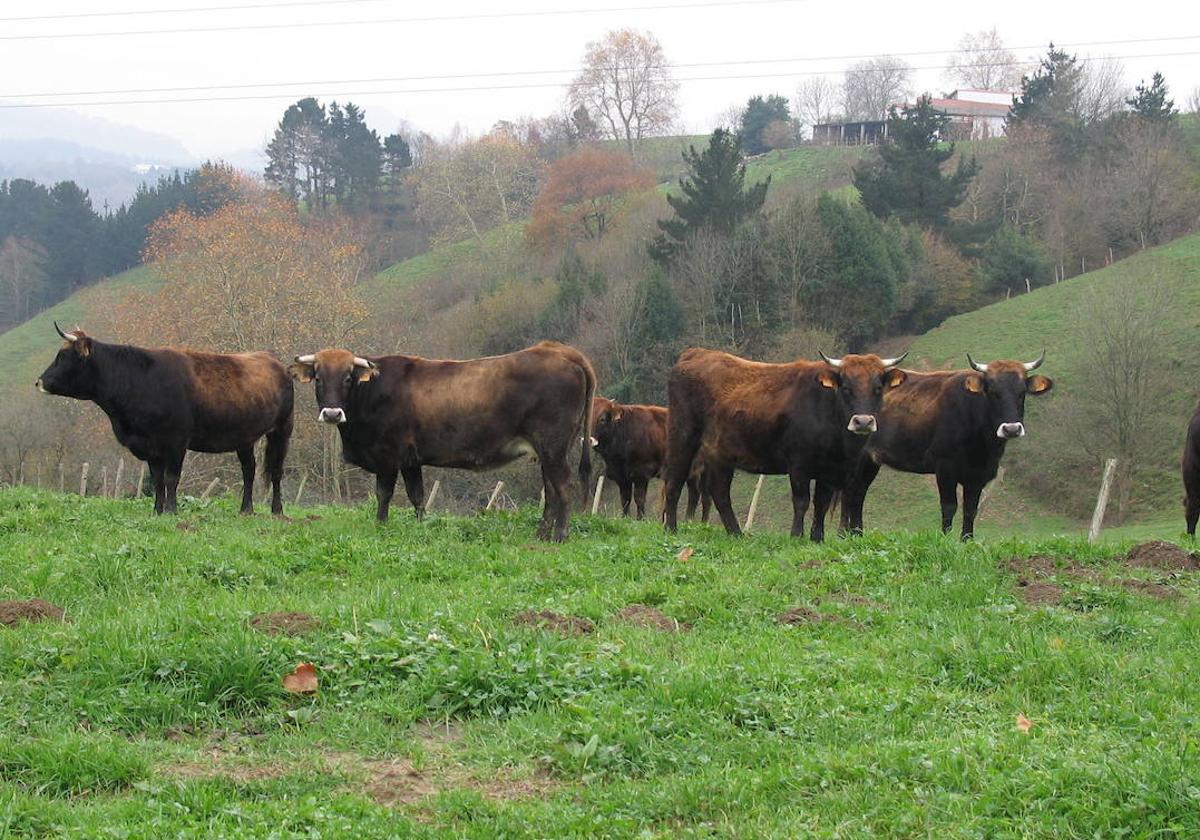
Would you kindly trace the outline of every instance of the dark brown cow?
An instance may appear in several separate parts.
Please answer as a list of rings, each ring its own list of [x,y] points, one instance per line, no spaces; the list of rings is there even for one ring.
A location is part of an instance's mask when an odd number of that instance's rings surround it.
[[[1182,472],[1185,491],[1185,517],[1188,536],[1194,537],[1198,518],[1200,518],[1200,408],[1197,409],[1188,426],[1182,462]]]
[[[376,475],[379,520],[385,522],[398,475],[403,477],[409,499],[420,518],[424,510],[423,465],[486,471],[532,454],[540,461],[545,490],[545,504],[538,537],[563,541],[569,530],[569,451],[581,434],[586,442],[591,436],[590,406],[597,386],[593,367],[584,355],[572,347],[548,341],[511,354],[463,361],[434,360],[402,355],[361,357],[342,349],[330,349],[298,357],[290,369],[301,382],[314,381],[320,421],[338,425],[346,461]],[[584,446],[579,469],[585,497],[590,469],[590,446]]]
[[[680,490],[697,459],[704,465],[706,486],[729,534],[740,534],[740,527],[732,509],[729,492],[735,468],[758,474],[788,474],[793,496],[793,536],[803,535],[803,520],[809,504],[811,481],[817,483],[811,537],[816,542],[824,537],[824,517],[836,491],[841,488],[868,435],[873,434],[884,388],[896,385],[897,376],[892,369],[902,359],[883,359],[875,355],[849,355],[844,358],[774,364],[750,361],[720,351],[692,349],[682,353],[669,378],[669,428],[665,525],[674,531]]]
[[[967,356],[973,370],[928,372],[900,371],[904,381],[886,393],[880,418],[880,431],[868,441],[842,499],[841,530],[861,533],[864,498],[882,463],[903,472],[935,474],[940,498],[943,532],[949,532],[957,507],[958,485],[962,486],[963,508],[962,539],[971,539],[981,491],[996,475],[1007,441],[1026,435],[1023,419],[1026,394],[1047,394],[1054,382],[1043,375],[1029,375],[1044,362],[1045,352],[1034,362],[1005,361],[977,364]]]
[[[665,463],[668,413],[666,408],[650,405],[622,404],[597,395],[592,403],[592,423],[596,449],[604,459],[606,477],[616,484],[620,493],[622,514],[628,516],[631,500],[635,502],[639,521],[645,517],[647,485],[652,478],[662,478]],[[688,519],[693,516],[700,495],[698,477],[689,477]],[[708,498],[704,495],[704,518],[707,522]]]
[[[184,457],[188,450],[213,453],[236,451],[243,471],[242,513],[252,513],[252,493],[256,467],[254,444],[266,435],[266,471],[272,485],[272,513],[282,514],[280,483],[293,423],[293,384],[283,364],[267,353],[221,354],[165,348],[151,349],[100,342],[78,330],[66,333],[55,325],[65,344],[35,385],[43,392],[95,402],[108,416],[117,440],[139,459],[148,463],[155,487],[155,513],[173,513],[177,510],[176,494]]]

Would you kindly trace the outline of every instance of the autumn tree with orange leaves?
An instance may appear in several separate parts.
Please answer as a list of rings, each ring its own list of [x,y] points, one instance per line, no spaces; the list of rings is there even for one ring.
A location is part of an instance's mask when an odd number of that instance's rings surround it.
[[[533,246],[546,251],[563,242],[585,239],[598,240],[609,231],[620,211],[623,197],[628,193],[651,188],[655,183],[653,172],[636,164],[628,155],[590,147],[584,147],[554,162],[548,169],[546,180],[533,205],[532,218],[526,229],[526,236]]]

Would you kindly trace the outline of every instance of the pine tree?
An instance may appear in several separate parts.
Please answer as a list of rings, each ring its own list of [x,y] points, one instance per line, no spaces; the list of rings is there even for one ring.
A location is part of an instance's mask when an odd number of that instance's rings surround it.
[[[944,228],[948,223],[948,212],[960,204],[969,183],[978,171],[978,163],[960,158],[955,173],[947,175],[942,172],[942,165],[954,155],[954,143],[942,144],[939,140],[949,124],[948,117],[932,107],[928,96],[920,98],[915,106],[905,107],[900,114],[893,107],[888,118],[888,140],[879,146],[879,160],[854,169],[854,184],[860,192],[864,206],[880,218],[895,216],[904,224],[914,223],[933,228]]]
[[[787,123],[791,121],[790,105],[786,97],[778,95],[771,95],[765,98],[761,96],[751,97],[741,115],[738,135],[743,149],[747,154],[756,155],[768,151],[770,147],[764,142],[763,131],[773,123],[782,122]]]
[[[708,146],[702,153],[692,146],[682,154],[690,175],[679,181],[681,195],[668,195],[667,199],[677,218],[657,222],[662,231],[651,246],[651,252],[657,259],[666,260],[673,256],[693,232],[705,229],[731,234],[740,221],[760,211],[765,199],[771,178],[746,187],[745,182],[746,173],[739,141],[734,135],[723,129],[716,129],[710,137]]]
[[[1126,103],[1131,109],[1135,115],[1144,120],[1156,123],[1168,123],[1172,121],[1177,112],[1173,101],[1167,98],[1169,91],[1164,78],[1160,72],[1155,72],[1152,77],[1152,84],[1147,87],[1144,82],[1136,86],[1134,96],[1126,99]]]

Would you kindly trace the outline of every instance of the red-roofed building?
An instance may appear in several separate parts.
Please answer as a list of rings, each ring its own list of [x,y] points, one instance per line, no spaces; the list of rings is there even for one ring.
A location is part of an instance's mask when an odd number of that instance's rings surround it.
[[[950,118],[950,139],[981,139],[1005,135],[1005,124],[1013,102],[1013,93],[1006,91],[990,91],[962,89],[951,92],[946,98],[931,98],[931,106]]]

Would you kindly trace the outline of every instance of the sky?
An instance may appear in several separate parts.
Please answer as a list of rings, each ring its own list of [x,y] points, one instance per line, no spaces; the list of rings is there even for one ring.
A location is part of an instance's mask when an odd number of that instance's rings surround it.
[[[544,115],[560,109],[570,79],[588,43],[611,29],[629,27],[652,32],[661,42],[680,82],[681,129],[706,133],[730,107],[757,93],[794,95],[798,82],[814,73],[838,75],[857,58],[887,53],[901,56],[916,68],[917,89],[939,92],[951,87],[941,68],[965,32],[994,28],[1021,58],[1037,56],[1051,40],[1082,56],[1122,56],[1129,85],[1161,69],[1180,105],[1200,82],[1200,11],[1195,3],[1160,2],[1152,8],[1129,3],[1029,2],[953,4],[941,8],[900,2],[831,3],[826,0],[560,0],[444,0],[438,4],[397,0],[219,0],[4,0],[0,5],[0,101],[67,103],[81,112],[175,137],[198,159],[263,147],[286,105],[305,95],[358,102],[381,135],[396,130],[402,121],[440,136],[458,125],[479,134],[500,119]],[[251,97],[233,101],[156,102],[151,104],[80,104],[138,99],[207,99],[230,96]],[[125,12],[136,14],[31,20],[20,17]],[[153,88],[196,88],[152,93],[103,93]],[[154,35],[111,33],[167,29]]]

